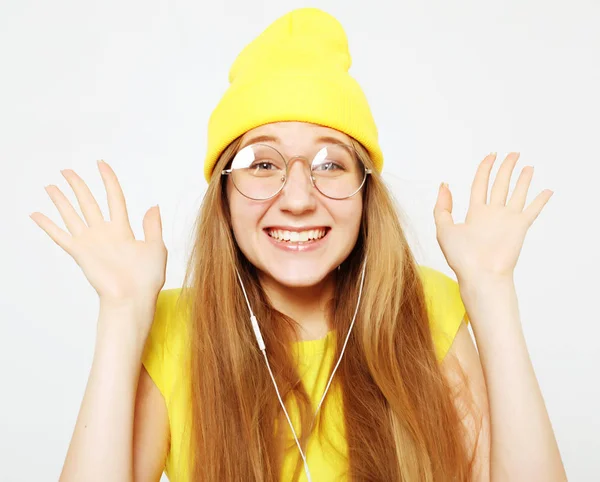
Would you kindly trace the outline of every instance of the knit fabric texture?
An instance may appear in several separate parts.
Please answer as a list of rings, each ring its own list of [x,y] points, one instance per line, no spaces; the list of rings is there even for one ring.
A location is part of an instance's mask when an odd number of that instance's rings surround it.
[[[225,148],[235,139],[251,129],[269,123],[283,121],[300,121],[313,123],[338,130],[357,140],[367,149],[377,171],[381,172],[383,165],[383,155],[379,145],[377,128],[366,97],[359,84],[349,73],[351,61],[346,34],[341,24],[331,15],[317,8],[300,8],[286,14],[275,21],[241,51],[229,70],[229,86],[210,116],[208,127],[207,152],[204,165],[205,179],[210,182],[216,161]]]

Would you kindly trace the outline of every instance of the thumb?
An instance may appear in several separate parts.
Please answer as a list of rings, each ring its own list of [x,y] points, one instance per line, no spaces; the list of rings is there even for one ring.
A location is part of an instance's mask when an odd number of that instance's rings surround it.
[[[453,225],[454,223],[452,215],[452,209],[453,205],[452,200],[452,196],[448,186],[446,183],[441,183],[438,194],[438,198],[434,207],[434,218],[436,226],[439,229],[447,225]]]
[[[146,242],[155,242],[159,241],[162,242],[162,224],[159,207],[157,205],[152,207],[148,210],[144,216],[143,221],[143,229]]]

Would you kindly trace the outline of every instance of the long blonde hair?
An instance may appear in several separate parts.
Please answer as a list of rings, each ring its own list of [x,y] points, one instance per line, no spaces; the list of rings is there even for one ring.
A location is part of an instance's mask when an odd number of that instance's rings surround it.
[[[345,352],[335,377],[341,388],[349,464],[349,481],[469,481],[474,457],[466,448],[466,433],[453,399],[455,395],[442,373],[433,345],[423,289],[416,262],[409,248],[392,198],[379,174],[375,170],[364,187],[362,222],[358,239],[351,253],[341,266],[329,312],[331,326],[339,333],[347,333],[357,301],[362,262],[366,254],[368,261],[359,312]],[[296,322],[272,307],[259,282],[256,269],[240,251],[233,236],[224,180],[216,173],[208,186],[195,229],[195,238],[184,281],[191,300],[189,321],[191,410],[190,481],[279,481],[283,457],[282,441],[287,425],[250,325],[247,307],[233,267],[240,272],[252,307],[260,323],[270,362],[283,400],[295,399],[301,423],[301,443],[305,446],[312,420],[310,399],[300,380],[290,349],[291,342],[296,340]],[[241,144],[239,137],[225,149],[214,168],[219,173],[232,159]],[[351,139],[365,165],[373,167],[367,152],[361,144]],[[335,360],[340,356],[341,343],[336,346]],[[294,481],[303,468],[297,464]],[[326,398],[320,413],[325,412]]]

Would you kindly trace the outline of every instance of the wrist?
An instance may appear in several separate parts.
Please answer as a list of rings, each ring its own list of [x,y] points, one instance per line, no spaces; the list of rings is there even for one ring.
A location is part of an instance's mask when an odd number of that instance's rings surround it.
[[[481,275],[466,277],[457,277],[461,296],[465,297],[474,296],[484,296],[489,293],[504,293],[514,291],[515,287],[514,279],[512,275],[504,275],[502,276],[486,274]]]
[[[97,339],[100,344],[106,339],[111,343],[123,343],[129,346],[143,346],[150,330],[154,317],[156,305],[156,300],[146,299],[133,300],[120,302],[101,300],[99,308],[99,315],[97,325]]]
[[[108,315],[116,317],[122,317],[133,316],[139,318],[153,316],[156,306],[157,296],[149,296],[147,297],[120,299],[104,299],[100,298],[99,305],[99,309],[100,315]]]

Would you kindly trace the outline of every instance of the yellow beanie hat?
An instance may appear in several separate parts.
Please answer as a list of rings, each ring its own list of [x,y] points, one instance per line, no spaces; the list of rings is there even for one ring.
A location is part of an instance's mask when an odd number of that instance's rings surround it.
[[[207,153],[204,166],[204,176],[209,183],[217,159],[224,149],[236,138],[251,129],[268,123],[280,121],[304,121],[336,129],[356,139],[368,150],[376,168],[380,173],[383,166],[383,157],[378,141],[378,131],[365,95],[357,82],[348,73],[351,63],[347,38],[342,26],[334,17],[316,8],[300,8],[285,14],[270,25],[238,55],[229,72],[229,87],[209,118]]]

